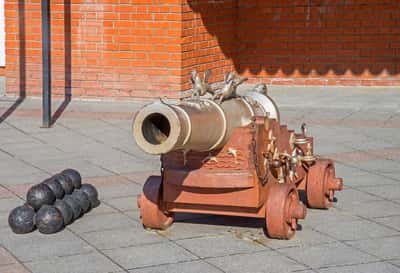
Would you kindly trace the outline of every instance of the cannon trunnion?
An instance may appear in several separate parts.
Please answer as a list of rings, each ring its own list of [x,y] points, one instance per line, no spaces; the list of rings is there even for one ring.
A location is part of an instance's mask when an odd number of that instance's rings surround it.
[[[147,152],[161,155],[161,176],[151,176],[146,181],[142,193],[137,200],[141,213],[143,225],[148,228],[165,229],[173,223],[174,213],[184,212],[261,218],[265,219],[266,233],[272,238],[289,239],[296,233],[298,220],[306,217],[306,207],[300,199],[299,192],[307,198],[303,201],[311,208],[328,209],[333,201],[335,191],[342,189],[342,179],[336,178],[333,161],[327,159],[317,158],[313,153],[313,138],[306,135],[306,131],[304,125],[301,133],[296,133],[279,123],[279,112],[271,99],[265,94],[253,91],[240,97],[229,98],[219,103],[211,99],[195,98],[175,104],[157,103],[146,106],[136,115],[133,125],[134,135],[139,146]]]

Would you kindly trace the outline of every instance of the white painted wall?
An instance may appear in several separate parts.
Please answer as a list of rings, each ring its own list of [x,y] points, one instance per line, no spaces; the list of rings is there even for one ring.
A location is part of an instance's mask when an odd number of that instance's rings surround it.
[[[5,66],[5,24],[4,5],[4,0],[0,0],[0,66]]]

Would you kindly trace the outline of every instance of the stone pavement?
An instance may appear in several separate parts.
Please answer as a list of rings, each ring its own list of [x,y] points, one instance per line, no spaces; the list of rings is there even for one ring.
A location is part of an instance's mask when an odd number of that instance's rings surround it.
[[[9,110],[16,98],[0,97],[0,116],[7,117],[0,125],[0,273],[30,272],[51,273],[156,272],[346,272],[400,272],[400,89],[311,88],[275,87],[270,92],[280,107],[283,122],[296,130],[304,119],[309,126],[309,133],[316,136],[316,152],[334,158],[337,163],[337,175],[344,177],[345,189],[337,195],[337,203],[328,211],[310,210],[295,238],[289,241],[272,240],[265,237],[260,220],[217,216],[179,215],[176,223],[168,231],[147,231],[142,228],[135,200],[146,177],[159,169],[159,158],[143,154],[134,143],[130,131],[132,115],[144,102],[72,101],[51,129],[41,129],[40,99],[25,99],[12,114]],[[30,186],[67,167],[76,168],[83,174],[84,180],[98,186],[102,204],[56,235],[42,235],[36,231],[26,235],[14,235],[7,225],[8,212],[14,207],[23,203],[26,191]],[[55,111],[62,101],[56,100],[54,104]]]

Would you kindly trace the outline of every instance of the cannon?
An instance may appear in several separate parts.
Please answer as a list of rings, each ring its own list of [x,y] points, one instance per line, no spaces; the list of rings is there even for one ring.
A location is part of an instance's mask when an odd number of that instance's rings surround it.
[[[207,82],[208,75],[202,80],[196,72],[192,72],[193,96],[172,102],[161,99],[145,106],[136,113],[132,124],[134,140],[145,153],[160,155],[161,169],[159,176],[150,176],[144,184],[143,191],[138,197],[137,201],[144,227],[155,229],[167,229],[173,222],[175,213],[196,213],[260,218],[264,219],[267,235],[272,238],[289,239],[296,233],[299,219],[304,219],[306,215],[306,204],[311,208],[328,209],[334,199],[334,193],[343,187],[342,179],[336,177],[333,160],[317,157],[313,151],[314,137],[308,136],[305,123],[298,133],[280,124],[280,115],[277,105],[269,95],[265,84],[259,84],[249,91],[238,94],[237,86],[246,80],[238,77],[233,73],[226,74],[222,88],[212,91]]]

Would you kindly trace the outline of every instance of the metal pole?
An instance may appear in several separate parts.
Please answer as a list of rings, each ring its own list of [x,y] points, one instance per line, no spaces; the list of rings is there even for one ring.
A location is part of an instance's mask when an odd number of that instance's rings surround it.
[[[49,128],[51,125],[51,82],[50,59],[50,15],[49,0],[42,0],[41,8],[42,10],[42,126],[45,128]]]

